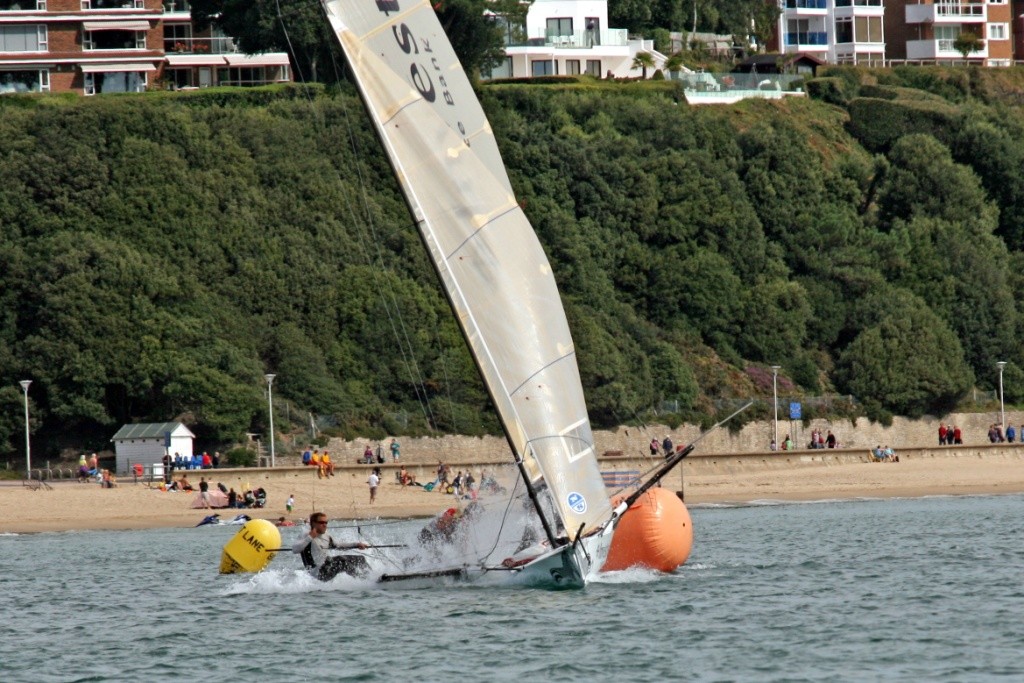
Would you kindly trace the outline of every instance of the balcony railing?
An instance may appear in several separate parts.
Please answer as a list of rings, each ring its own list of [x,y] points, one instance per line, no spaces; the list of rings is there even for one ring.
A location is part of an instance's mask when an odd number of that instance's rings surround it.
[[[187,13],[191,11],[191,6],[189,0],[163,0],[163,8],[165,13]]]
[[[827,32],[790,32],[785,35],[785,43],[788,46],[805,45],[812,45],[827,46],[828,43]]]
[[[884,0],[836,0],[835,5],[837,7],[848,7],[852,6],[857,7],[884,7]]]
[[[164,37],[164,49],[165,53],[194,54],[232,54],[238,52],[237,47],[233,39],[229,37],[183,38]]]
[[[785,5],[785,9],[815,9],[826,10],[827,0],[786,0]]]
[[[543,33],[531,36],[523,40],[517,40],[511,37],[507,42],[507,47],[516,47],[533,46],[558,48],[585,49],[604,46],[624,47],[628,45],[628,31],[624,29],[607,29],[603,30],[583,30],[563,35],[549,34]]]

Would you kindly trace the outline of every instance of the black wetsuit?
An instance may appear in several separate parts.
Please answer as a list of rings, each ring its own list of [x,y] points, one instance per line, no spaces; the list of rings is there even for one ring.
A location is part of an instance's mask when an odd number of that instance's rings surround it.
[[[329,581],[342,572],[357,577],[366,575],[369,571],[369,566],[365,558],[360,555],[346,555],[330,556],[327,551],[331,549],[352,549],[358,547],[358,544],[338,544],[330,535],[322,534],[315,539],[306,535],[292,546],[293,552],[298,553],[302,559],[304,567],[321,581]]]

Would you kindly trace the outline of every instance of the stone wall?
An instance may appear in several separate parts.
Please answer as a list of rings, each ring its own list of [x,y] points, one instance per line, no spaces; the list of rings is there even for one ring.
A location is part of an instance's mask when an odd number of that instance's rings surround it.
[[[962,429],[964,446],[988,444],[988,426],[999,421],[999,413],[958,413],[936,418],[929,417],[918,420],[896,418],[889,428],[861,417],[855,424],[848,421],[812,420],[806,427],[799,421],[780,420],[778,426],[780,442],[789,433],[799,448],[806,446],[812,430],[819,429],[824,435],[831,429],[844,449],[868,449],[878,445],[888,445],[896,449],[935,447],[940,422],[957,425]],[[436,463],[439,458],[451,463],[501,460],[508,457],[509,446],[503,437],[441,436],[443,437],[400,438],[402,461],[408,463]],[[597,431],[594,436],[598,454],[620,451],[624,456],[631,457],[647,454],[649,441],[656,437],[660,441],[668,434],[676,445],[686,444],[700,436],[699,426],[683,425],[674,430],[662,425],[648,425],[644,427],[621,427],[613,431]],[[710,434],[699,443],[694,454],[729,454],[767,451],[773,434],[771,420],[748,423],[736,434],[724,427]],[[368,441],[347,441],[333,438],[327,447],[336,463],[353,464],[361,455]],[[1024,424],[1024,411],[1006,411],[1007,424],[1015,424],[1019,432]],[[390,464],[389,438],[380,442]],[[369,444],[376,449],[376,441]]]

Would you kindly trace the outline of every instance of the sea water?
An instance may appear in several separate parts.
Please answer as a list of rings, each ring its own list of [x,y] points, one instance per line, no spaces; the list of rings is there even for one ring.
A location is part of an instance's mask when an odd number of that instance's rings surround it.
[[[0,681],[646,681],[948,681],[1019,680],[1024,676],[1023,495],[776,504],[692,508],[696,542],[689,562],[669,576],[637,570],[607,574],[581,591],[438,583],[425,586],[381,586],[343,576],[326,585],[308,578],[291,555],[281,554],[266,572],[253,576],[218,576],[219,550],[239,528],[228,526],[140,531],[52,533],[0,536]],[[387,536],[387,526],[361,525],[363,537]],[[352,533],[341,520],[331,523],[334,534]],[[286,544],[302,531],[286,529]]]

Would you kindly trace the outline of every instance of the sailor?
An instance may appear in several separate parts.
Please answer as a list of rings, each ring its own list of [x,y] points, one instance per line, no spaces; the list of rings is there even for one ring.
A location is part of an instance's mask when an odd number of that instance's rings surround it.
[[[365,557],[358,555],[344,555],[332,556],[328,554],[328,550],[335,549],[349,550],[354,549],[365,549],[370,546],[363,542],[344,544],[336,542],[327,532],[328,517],[322,512],[315,512],[309,517],[310,532],[293,545],[292,550],[301,556],[305,568],[314,576],[322,581],[329,581],[342,572],[355,576],[365,575],[370,570]]]

